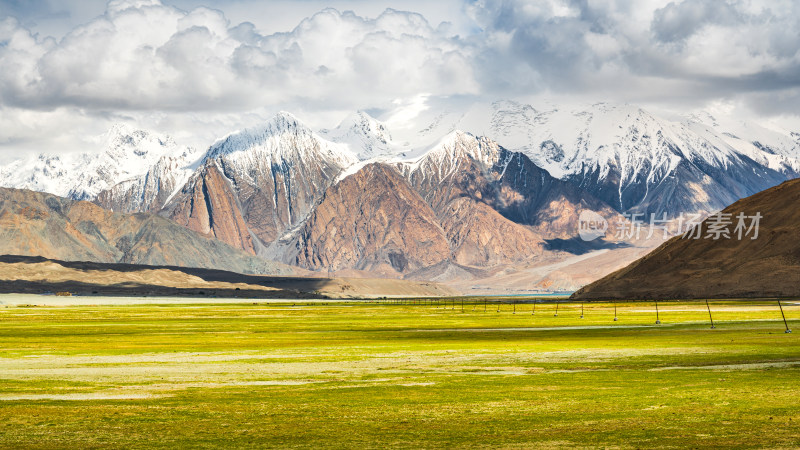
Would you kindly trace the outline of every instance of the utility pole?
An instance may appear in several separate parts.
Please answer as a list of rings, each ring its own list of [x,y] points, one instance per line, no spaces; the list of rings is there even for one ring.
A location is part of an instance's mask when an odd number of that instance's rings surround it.
[[[787,320],[786,320],[784,312],[782,308],[781,300],[779,298],[778,300],[779,306],[782,316],[784,323],[786,328],[785,333],[789,333],[793,332],[789,329]]]
[[[705,299],[708,311],[711,324],[711,329],[715,329],[715,326],[713,322],[713,318],[710,310],[710,306],[708,300],[709,299]]]
[[[659,301],[655,300],[655,304],[657,319],[655,323],[657,324],[661,324],[661,322],[659,318],[658,302]]]

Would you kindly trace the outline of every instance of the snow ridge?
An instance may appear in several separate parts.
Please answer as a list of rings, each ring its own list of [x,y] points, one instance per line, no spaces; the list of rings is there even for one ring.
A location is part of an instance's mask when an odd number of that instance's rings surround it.
[[[229,135],[211,146],[205,157],[205,161],[222,157],[227,161],[234,162],[244,170],[249,166],[255,165],[256,159],[269,161],[272,165],[300,164],[320,158],[343,167],[347,167],[357,162],[358,158],[347,145],[328,141],[313,131],[288,112],[280,112],[263,126],[242,130]]]
[[[191,159],[196,153],[194,149],[178,145],[171,137],[144,130],[136,129],[124,124],[116,124],[98,140],[102,143],[99,151],[59,155],[45,153],[20,159],[0,169],[0,186],[46,192],[78,200],[92,200],[102,191],[108,189],[117,184],[146,174],[162,158],[167,157],[179,162]]]
[[[348,116],[334,129],[320,130],[320,135],[330,141],[346,145],[359,159],[363,161],[393,153],[397,147],[386,125],[361,110]]]
[[[452,128],[481,133],[509,150],[523,153],[556,178],[572,182],[591,191],[620,211],[665,212],[676,214],[683,210],[706,210],[722,207],[734,200],[767,188],[783,180],[800,175],[800,141],[790,133],[743,122],[729,123],[716,119],[709,114],[701,114],[678,120],[666,120],[635,106],[603,103],[571,108],[543,104],[536,107],[512,101],[500,101],[489,104],[474,104],[461,113],[429,113],[430,125],[422,127],[421,135],[447,134]],[[671,200],[669,192],[676,190],[708,190],[708,199],[691,206],[692,199]]]

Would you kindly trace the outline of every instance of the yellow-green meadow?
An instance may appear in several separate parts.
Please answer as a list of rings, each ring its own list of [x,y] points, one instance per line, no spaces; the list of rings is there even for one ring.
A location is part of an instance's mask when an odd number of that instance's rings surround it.
[[[305,447],[309,448],[464,447],[800,447],[800,302],[783,302],[789,328],[798,327],[797,333],[786,334],[777,302],[711,302],[715,329],[711,329],[705,302],[659,302],[660,325],[655,325],[655,303],[619,303],[615,322],[613,303],[586,303],[581,320],[581,303],[536,303],[515,302],[496,303],[475,299],[459,300],[397,302],[252,302],[237,304],[162,304],[38,307],[0,306],[0,448],[183,447]]]

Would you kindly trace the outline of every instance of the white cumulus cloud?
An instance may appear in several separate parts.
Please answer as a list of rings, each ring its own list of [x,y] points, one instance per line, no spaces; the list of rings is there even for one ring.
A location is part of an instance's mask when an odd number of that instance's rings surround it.
[[[450,0],[431,10],[440,17],[450,15],[453,23],[432,23],[422,14],[394,9],[403,5],[392,1],[331,0],[331,5],[277,31],[264,28],[272,7],[275,15],[283,18],[290,1],[204,1],[215,10],[192,0],[112,0],[91,19],[51,38],[36,21],[46,17],[46,24],[87,16],[88,2],[39,0],[27,3],[0,1],[0,150],[31,149],[80,149],[86,142],[71,137],[93,133],[115,121],[128,121],[192,139],[195,146],[285,108],[328,127],[347,111],[361,109],[389,111],[404,103],[424,106],[427,98],[490,99],[546,95],[691,109],[725,101],[757,114],[798,116],[797,101],[800,90],[800,4],[791,0],[461,0]],[[252,22],[232,21],[224,9],[231,8],[240,19],[249,6],[255,12]],[[321,0],[310,0],[302,6],[324,4]],[[358,8],[382,13],[358,14]]]

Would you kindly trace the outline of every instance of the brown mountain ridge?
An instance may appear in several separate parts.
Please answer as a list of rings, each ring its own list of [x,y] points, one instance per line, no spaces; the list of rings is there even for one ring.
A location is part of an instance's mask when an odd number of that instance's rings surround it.
[[[481,269],[537,261],[550,252],[548,240],[577,237],[578,212],[587,208],[617,224],[617,212],[584,190],[554,178],[523,155],[508,151],[486,138],[456,131],[415,162],[369,163],[344,176],[343,171],[352,162],[333,158],[308,130],[293,122],[288,133],[246,139],[244,147],[221,145],[160,213],[202,235],[216,238],[252,254],[312,270],[354,270],[390,277],[407,277],[431,267],[446,268],[450,264]]]
[[[215,239],[209,239],[162,217],[150,214],[120,214],[102,208],[90,202],[69,200],[54,195],[24,190],[0,188],[0,254],[38,256],[60,260],[179,266],[224,269],[242,273],[275,274],[290,274],[294,269],[282,264],[263,260]]]
[[[795,297],[800,295],[800,211],[800,179],[795,179],[738,201],[723,210],[722,214],[731,214],[730,238],[708,239],[710,218],[702,223],[700,239],[674,237],[650,253],[626,267],[580,289],[573,295],[574,299],[588,300],[596,299],[723,298],[754,298]],[[757,238],[753,239],[755,228],[740,240],[734,231],[738,222],[736,218],[741,212],[748,217],[761,213]],[[749,220],[745,223],[749,228],[753,220]]]

